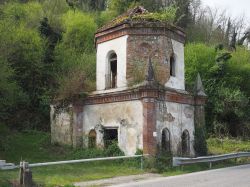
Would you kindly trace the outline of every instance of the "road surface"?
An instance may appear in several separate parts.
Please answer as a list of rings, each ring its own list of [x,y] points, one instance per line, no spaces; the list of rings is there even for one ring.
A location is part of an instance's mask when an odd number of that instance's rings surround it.
[[[176,176],[170,177],[166,177],[141,181],[123,184],[115,185],[112,186],[115,187],[250,187],[250,163],[249,165],[245,165],[234,167],[219,169],[193,173]]]

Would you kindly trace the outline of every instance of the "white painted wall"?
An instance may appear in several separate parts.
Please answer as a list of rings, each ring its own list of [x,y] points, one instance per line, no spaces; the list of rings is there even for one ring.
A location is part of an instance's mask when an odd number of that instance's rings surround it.
[[[137,149],[143,149],[143,107],[141,101],[127,101],[129,102],[110,103],[106,104],[88,105],[84,105],[83,124],[83,133],[84,137],[87,137],[90,130],[95,128],[96,125],[100,124],[105,127],[114,127],[118,128],[118,138],[119,146],[126,155],[134,155]],[[97,131],[97,145],[103,146],[103,138],[101,133]],[[88,141],[84,140],[86,147]],[[120,122],[125,122],[125,124]]]
[[[105,75],[108,74],[108,58],[109,54],[113,51],[117,54],[117,86],[118,88],[125,87],[127,86],[126,75],[126,66],[127,46],[127,40],[128,36],[127,35],[102,43],[97,45],[97,51],[96,74],[96,81],[97,91],[104,90],[105,90]]]
[[[181,90],[185,90],[185,72],[184,55],[184,44],[174,40],[172,40],[173,48],[175,55],[175,75],[176,75],[175,77],[171,76],[169,80],[165,85],[167,87],[168,87]]]
[[[157,120],[157,128],[156,126],[157,132],[157,138],[159,144],[161,142],[162,130],[167,127],[170,132],[171,144],[171,150],[173,154],[177,154],[178,152],[178,148],[181,144],[181,137],[184,130],[188,130],[190,137],[190,152],[193,157],[195,154],[193,147],[194,141],[194,107],[191,105],[175,103],[170,102],[166,102],[167,112],[167,113],[171,113],[171,115],[175,118],[173,122],[164,121],[164,122],[158,119]],[[160,112],[159,107],[157,107],[157,111],[158,117]]]

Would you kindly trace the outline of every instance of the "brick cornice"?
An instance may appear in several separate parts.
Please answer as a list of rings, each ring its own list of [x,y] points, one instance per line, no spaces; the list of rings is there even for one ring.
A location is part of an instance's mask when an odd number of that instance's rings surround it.
[[[197,102],[196,101],[192,95],[188,94],[180,93],[173,91],[167,91],[158,89],[140,88],[136,88],[138,89],[133,89],[117,92],[101,94],[94,94],[87,97],[84,101],[84,105],[90,105],[101,104],[119,102],[130,101],[137,100],[141,100],[144,98],[154,98],[157,100],[164,100],[170,102],[178,103],[183,104],[189,104],[193,105]],[[199,103],[202,103],[200,99],[198,99]]]
[[[175,28],[171,28],[163,26],[154,27],[150,26],[140,26],[142,25],[136,26],[132,26],[128,24],[124,24],[120,25],[98,33],[96,33],[95,38],[95,43],[98,44],[112,40],[126,35],[138,35],[142,36],[145,35],[149,36],[150,35],[155,36],[159,35],[164,36],[166,36],[182,43],[185,43],[185,36],[184,32]]]

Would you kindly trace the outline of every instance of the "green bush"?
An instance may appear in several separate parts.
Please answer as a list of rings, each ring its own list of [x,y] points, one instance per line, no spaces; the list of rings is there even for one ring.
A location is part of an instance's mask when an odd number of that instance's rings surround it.
[[[152,172],[156,172],[161,173],[165,171],[171,167],[172,163],[172,155],[169,153],[162,150],[158,149],[157,154],[154,156],[150,156],[145,158],[145,164],[144,164],[146,169],[150,170]]]
[[[117,141],[113,141],[108,147],[104,149],[104,155],[107,156],[121,156],[125,155],[123,151],[121,151],[118,145]]]

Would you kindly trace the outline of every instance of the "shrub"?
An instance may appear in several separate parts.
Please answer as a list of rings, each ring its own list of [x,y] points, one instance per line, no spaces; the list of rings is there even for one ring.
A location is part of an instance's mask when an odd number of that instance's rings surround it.
[[[123,151],[122,152],[117,143],[117,141],[114,141],[105,149],[104,150],[104,155],[107,156],[121,156],[125,155]]]

